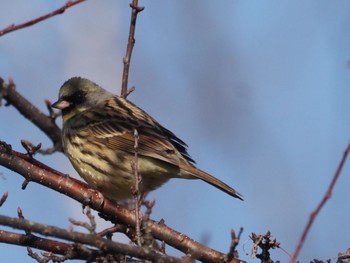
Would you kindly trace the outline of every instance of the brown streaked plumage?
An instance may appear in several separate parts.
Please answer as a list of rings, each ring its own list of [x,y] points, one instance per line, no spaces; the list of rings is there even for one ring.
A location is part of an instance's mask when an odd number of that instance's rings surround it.
[[[172,178],[200,179],[216,187],[234,197],[242,199],[241,195],[229,186],[211,175],[195,167],[193,161],[187,151],[187,145],[170,131],[162,126],[144,111],[129,101],[118,96],[112,94],[87,79],[76,77],[65,82],[59,91],[59,100],[51,106],[62,110],[63,122],[63,129],[62,134],[64,151],[79,174],[85,180],[93,187],[99,190],[105,195],[115,200],[119,200],[131,197],[135,179],[131,166],[135,151],[134,146],[135,142],[134,133],[135,128],[139,134],[138,145],[138,170],[142,177],[140,188],[141,192],[148,192],[157,188],[167,181]]]

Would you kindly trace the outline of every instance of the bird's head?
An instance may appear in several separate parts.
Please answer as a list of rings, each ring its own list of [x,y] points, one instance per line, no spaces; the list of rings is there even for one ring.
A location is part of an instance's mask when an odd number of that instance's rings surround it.
[[[73,77],[65,82],[60,89],[59,94],[59,99],[50,106],[61,110],[62,112],[63,121],[65,122],[78,114],[96,105],[114,95],[112,94],[96,84],[90,80],[78,77]]]

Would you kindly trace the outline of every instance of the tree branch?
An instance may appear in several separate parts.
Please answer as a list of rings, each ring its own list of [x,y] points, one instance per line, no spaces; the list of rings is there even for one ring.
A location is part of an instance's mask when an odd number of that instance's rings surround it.
[[[33,235],[20,234],[8,231],[0,230],[0,242],[9,244],[35,248],[57,254],[65,255],[69,250],[71,254],[71,258],[78,259],[84,259],[86,260],[94,258],[102,254],[97,250],[86,247],[82,248],[82,245],[70,244],[59,241],[44,238]]]
[[[135,37],[134,39],[135,34],[136,22],[138,13],[144,10],[144,7],[142,7],[138,6],[138,0],[133,0],[133,1],[130,5],[131,9],[132,7],[132,12],[130,26],[128,41],[127,49],[125,57],[123,59],[124,66],[123,71],[122,81],[121,94],[122,97],[125,98],[135,89],[133,87],[129,91],[128,89],[128,80],[129,72],[131,57],[133,49],[135,42]]]
[[[121,222],[135,228],[136,222],[135,213],[118,204],[114,203],[108,199],[103,197],[101,193],[91,188],[87,184],[63,174],[47,166],[27,155],[12,150],[10,145],[0,141],[0,165],[1,165],[20,174],[27,180],[41,184],[76,200],[84,205],[88,205],[93,209],[101,213],[113,222]],[[146,224],[152,235],[156,239],[164,241],[169,245],[176,248],[198,260],[209,262],[224,262],[228,259],[226,255],[205,246],[191,239],[187,236],[168,227],[165,224],[156,222],[152,220],[147,220]],[[230,262],[243,262],[240,260],[234,260]]]
[[[9,80],[9,84],[6,84],[4,80],[0,76],[0,106],[2,98],[7,101],[6,105],[13,105],[23,116],[29,120],[48,136],[50,138],[54,145],[51,152],[58,151],[63,152],[61,141],[61,132],[60,128],[56,125],[55,120],[55,116],[52,111],[51,116],[48,116],[43,113],[19,93],[16,90],[16,86],[12,79]]]
[[[5,28],[1,30],[0,31],[0,37],[6,34],[23,28],[28,27],[47,19],[53,17],[53,16],[61,14],[65,12],[65,10],[73,6],[82,2],[87,1],[85,0],[77,0],[73,1],[69,0],[71,1],[66,2],[66,4],[58,9],[54,11],[42,16],[24,23],[18,25],[12,24]]]
[[[311,213],[309,219],[305,228],[302,234],[295,251],[290,261],[292,263],[296,262],[297,259],[309,231],[311,227],[313,222],[317,216],[328,199],[331,197],[333,189],[341,172],[350,151],[350,145],[349,143],[347,147],[345,150],[342,158],[335,173],[331,182],[323,198],[317,207],[316,210]]]

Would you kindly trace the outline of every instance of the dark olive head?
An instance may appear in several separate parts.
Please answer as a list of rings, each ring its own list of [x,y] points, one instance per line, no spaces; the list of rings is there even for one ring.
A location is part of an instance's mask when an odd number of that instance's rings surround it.
[[[107,99],[113,95],[90,80],[78,77],[73,77],[65,82],[60,89],[59,93],[59,97],[58,101],[52,104],[52,107],[62,110],[63,121],[66,121],[78,113],[90,108]]]

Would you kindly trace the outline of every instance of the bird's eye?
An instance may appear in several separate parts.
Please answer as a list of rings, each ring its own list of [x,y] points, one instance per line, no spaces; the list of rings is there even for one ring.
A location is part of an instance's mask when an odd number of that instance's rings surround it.
[[[84,102],[85,100],[85,93],[82,91],[78,91],[72,95],[71,100],[73,102],[76,104],[80,104]]]

